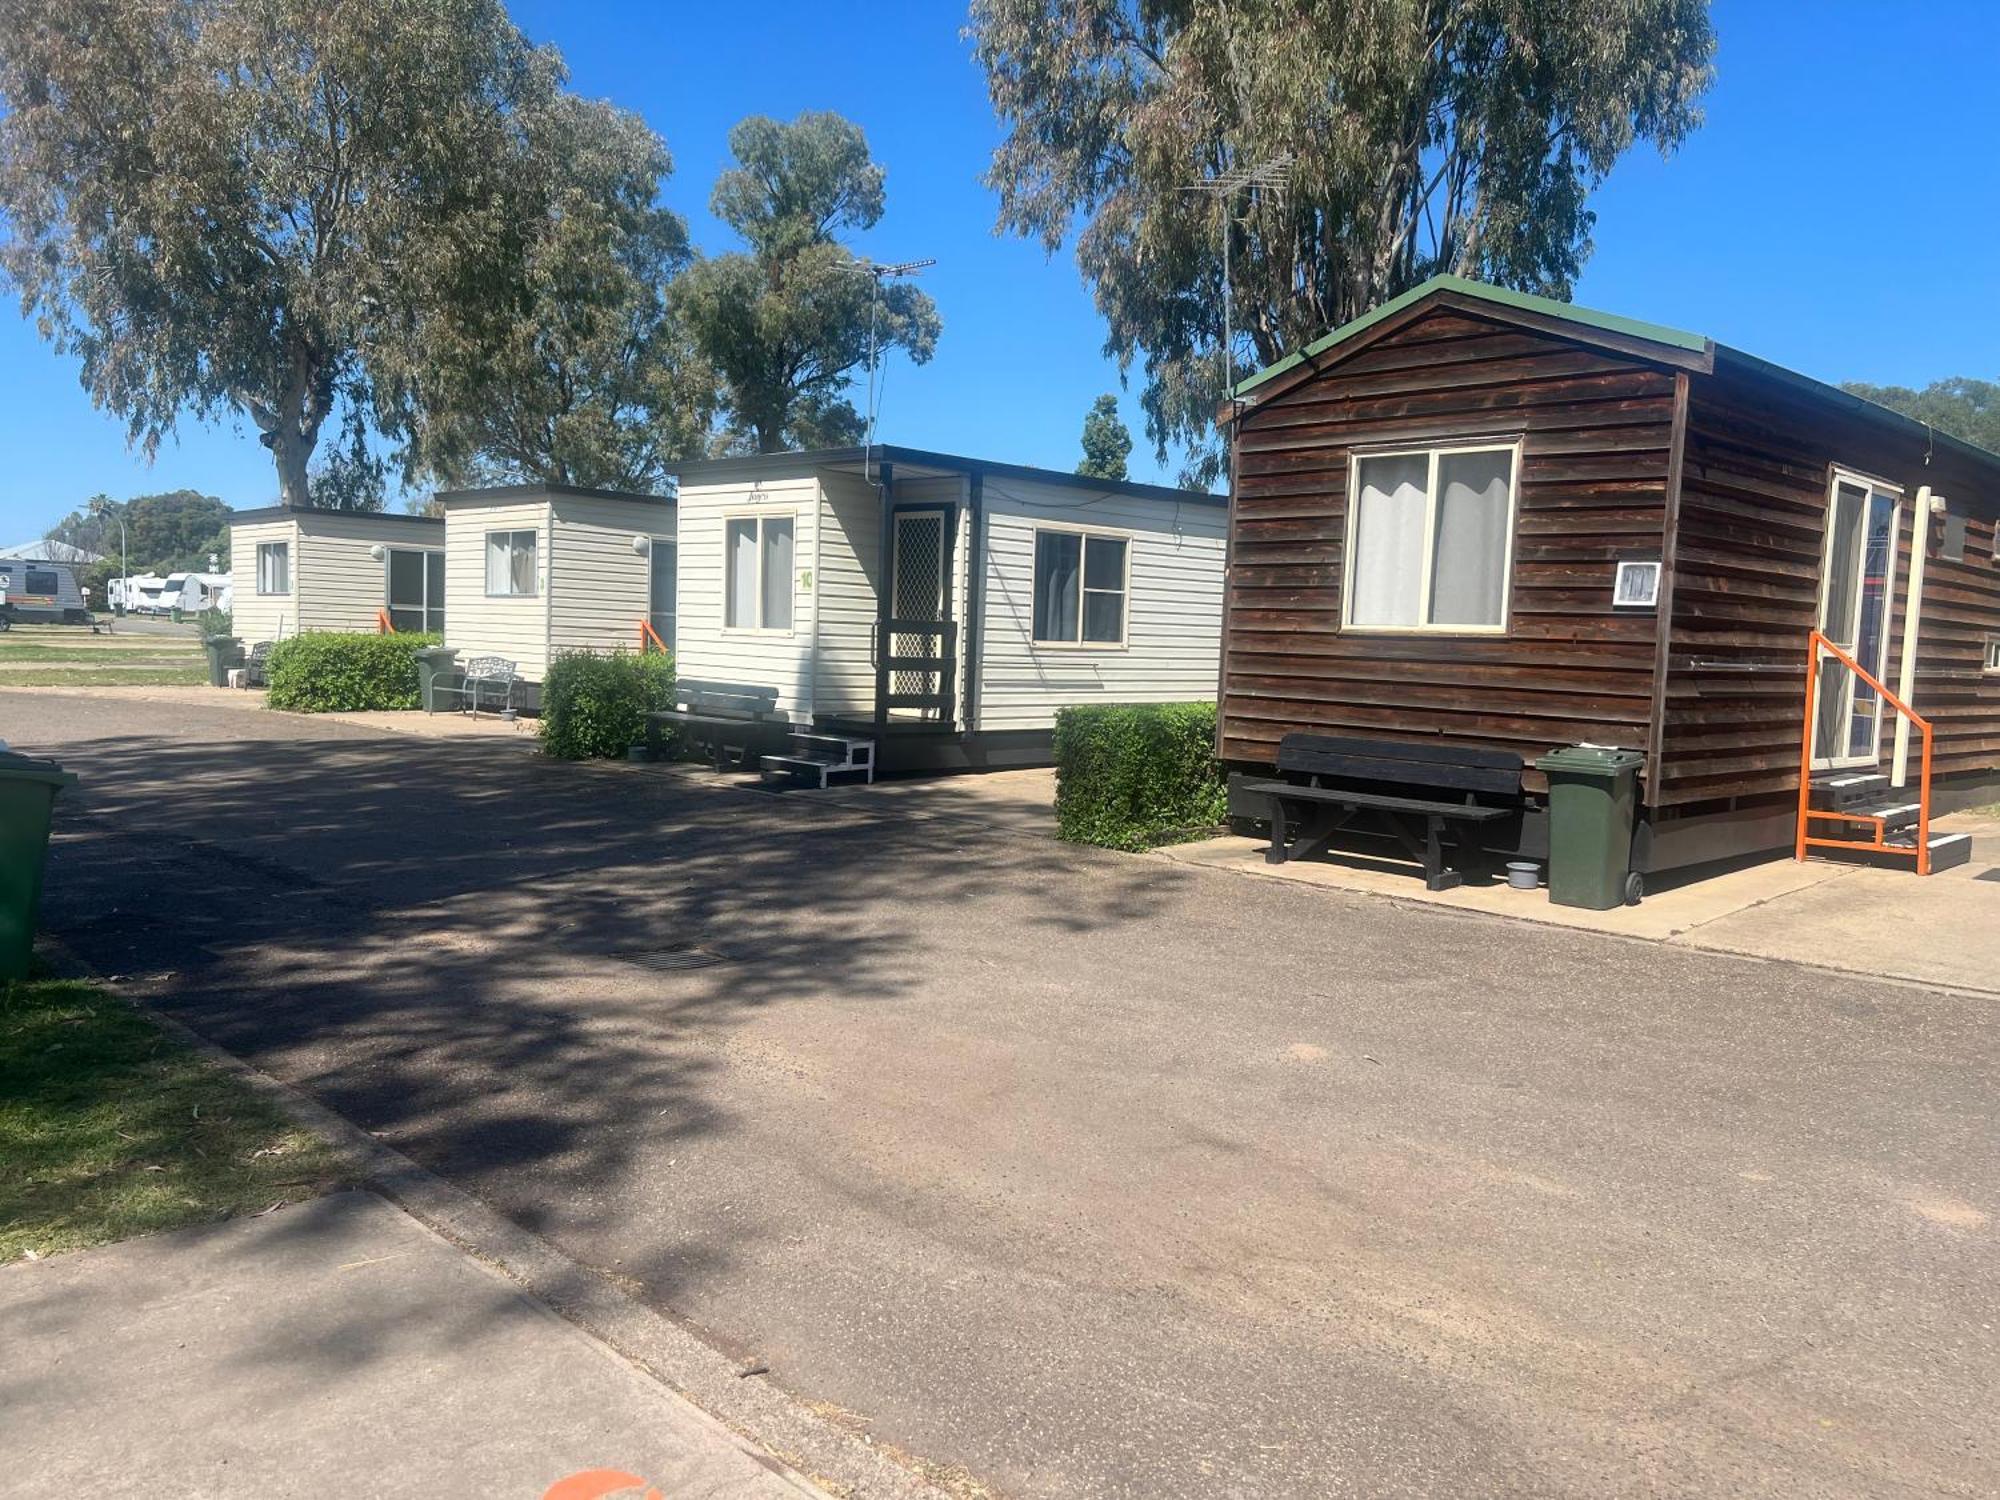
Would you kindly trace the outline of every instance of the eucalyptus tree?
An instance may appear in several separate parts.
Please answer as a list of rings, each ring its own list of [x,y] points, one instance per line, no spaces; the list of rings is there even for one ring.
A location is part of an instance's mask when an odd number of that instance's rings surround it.
[[[558,91],[521,110],[519,159],[501,189],[507,206],[489,250],[498,253],[492,297],[441,302],[419,321],[391,403],[408,467],[449,483],[529,480],[631,490],[654,489],[670,461],[704,452],[717,403],[716,377],[668,306],[668,288],[693,259],[686,221],[657,201],[673,163],[665,145],[637,116]]]
[[[44,334],[77,359],[90,397],[125,420],[130,440],[150,454],[181,418],[249,420],[272,455],[283,502],[307,504],[321,430],[340,408],[351,435],[366,426],[397,347],[445,301],[490,299],[496,273],[484,254],[505,219],[501,183],[518,153],[517,112],[559,86],[560,63],[530,47],[497,0],[0,0],[0,209],[7,223],[0,264]],[[352,447],[331,477],[342,492],[355,486]]]
[[[1848,392],[1930,424],[1933,428],[2000,454],[2000,384],[1969,377],[1952,377],[1935,381],[1920,390],[1901,386],[1885,386],[1849,381],[1841,387]]]
[[[862,129],[836,114],[808,111],[789,123],[756,116],[740,122],[729,135],[735,165],[716,182],[710,208],[748,248],[698,262],[676,281],[672,301],[690,337],[720,377],[724,425],[719,445],[732,450],[763,451],[843,445],[860,440],[865,425],[848,392],[873,343],[878,353],[900,348],[915,364],[929,360],[942,326],[932,299],[911,284],[877,281],[839,236],[874,226],[885,212],[885,170],[871,159]]]
[[[1147,431],[1164,461],[1170,443],[1196,446],[1195,479],[1211,479],[1219,466],[1209,436],[1222,389],[1223,236],[1228,235],[1239,365],[1260,365],[1442,270],[1565,298],[1591,246],[1590,192],[1636,141],[1670,152],[1700,123],[1697,102],[1709,83],[1714,42],[1705,0],[973,0],[968,33],[1006,133],[989,171],[1003,229],[1040,239],[1051,254],[1074,237],[1079,267],[1107,324],[1107,350],[1125,366],[1142,361]],[[1284,189],[1221,193],[1190,190],[1240,169],[1288,156]]]

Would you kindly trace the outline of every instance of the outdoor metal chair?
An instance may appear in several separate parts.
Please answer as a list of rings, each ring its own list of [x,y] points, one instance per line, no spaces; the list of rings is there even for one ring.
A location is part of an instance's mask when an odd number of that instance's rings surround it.
[[[265,686],[268,660],[276,641],[264,640],[253,644],[245,660],[245,683],[250,686]]]
[[[458,684],[434,684],[432,691],[434,699],[455,694],[459,699],[459,709],[476,718],[483,706],[503,712],[515,711],[515,687],[521,680],[513,661],[496,656],[477,656],[467,660]]]

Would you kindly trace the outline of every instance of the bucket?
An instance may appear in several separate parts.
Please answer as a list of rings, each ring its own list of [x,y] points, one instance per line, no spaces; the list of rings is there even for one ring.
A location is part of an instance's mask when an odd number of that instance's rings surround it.
[[[1540,880],[1540,865],[1533,861],[1511,861],[1506,864],[1508,887],[1519,890],[1535,890],[1539,888]]]

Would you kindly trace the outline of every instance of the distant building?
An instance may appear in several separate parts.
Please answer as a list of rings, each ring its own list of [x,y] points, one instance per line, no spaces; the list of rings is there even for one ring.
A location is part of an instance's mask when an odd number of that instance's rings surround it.
[[[74,565],[83,565],[103,561],[103,556],[78,547],[45,538],[39,538],[9,547],[0,549],[0,560],[19,561],[43,561]]]

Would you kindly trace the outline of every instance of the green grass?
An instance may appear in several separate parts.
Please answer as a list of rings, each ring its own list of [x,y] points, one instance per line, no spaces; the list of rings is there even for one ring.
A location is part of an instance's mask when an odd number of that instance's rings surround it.
[[[208,681],[206,666],[201,663],[172,667],[112,666],[96,669],[85,667],[59,667],[29,671],[6,671],[4,662],[0,662],[0,687],[22,688],[43,687],[199,685]]]
[[[186,648],[173,641],[133,641],[101,646],[65,646],[9,642],[6,634],[0,634],[0,664],[12,662],[114,662],[131,659],[164,660],[206,660],[202,652]]]
[[[158,1028],[124,1001],[84,982],[43,978],[0,985],[0,1264],[261,1210],[317,1195],[349,1180],[350,1170],[327,1143],[291,1123],[271,1103]]]

